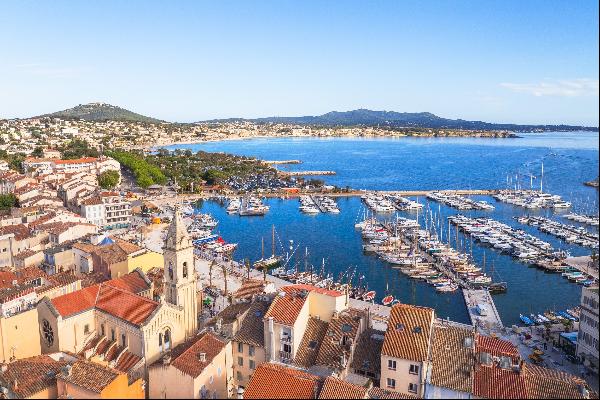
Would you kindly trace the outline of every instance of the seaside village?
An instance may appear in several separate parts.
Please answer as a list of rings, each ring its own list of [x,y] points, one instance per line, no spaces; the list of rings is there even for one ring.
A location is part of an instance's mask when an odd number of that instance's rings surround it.
[[[221,287],[213,284],[212,263],[196,252],[176,199],[169,199],[173,209],[169,223],[144,224],[135,216],[152,207],[153,197],[100,190],[96,175],[108,170],[120,171],[119,162],[107,157],[62,160],[58,152],[46,149],[42,158],[26,158],[22,174],[1,165],[0,194],[15,194],[19,205],[4,212],[0,220],[0,392],[1,398],[353,398],[360,399],[463,398],[594,398],[598,396],[582,378],[533,362],[512,342],[467,325],[438,318],[434,309],[405,304],[388,307],[350,298],[349,293],[310,285],[286,283],[265,274],[251,277],[219,265]],[[580,332],[588,337],[577,350],[598,361],[598,288],[583,288]],[[214,297],[212,304],[205,299],[207,291]],[[154,238],[154,246],[147,246],[150,237]]]

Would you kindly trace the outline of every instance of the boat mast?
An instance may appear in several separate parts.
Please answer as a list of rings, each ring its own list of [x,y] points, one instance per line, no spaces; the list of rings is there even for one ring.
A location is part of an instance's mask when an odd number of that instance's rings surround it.
[[[261,237],[261,260],[264,260],[264,237]]]
[[[272,256],[274,259],[275,255],[275,232],[274,223],[272,226]]]
[[[543,161],[541,164],[541,171],[540,188],[540,193],[543,193],[543,182],[544,168]]]

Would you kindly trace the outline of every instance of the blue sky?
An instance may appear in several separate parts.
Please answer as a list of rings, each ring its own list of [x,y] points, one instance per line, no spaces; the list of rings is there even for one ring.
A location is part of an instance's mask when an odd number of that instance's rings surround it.
[[[492,122],[584,124],[598,126],[598,2],[510,1],[433,1],[429,2],[393,1],[165,1],[4,1],[0,3],[0,117],[25,117],[67,108],[81,103],[103,101],[166,120],[186,122],[210,118],[311,115],[361,108],[413,112],[428,111],[444,117],[483,120]]]

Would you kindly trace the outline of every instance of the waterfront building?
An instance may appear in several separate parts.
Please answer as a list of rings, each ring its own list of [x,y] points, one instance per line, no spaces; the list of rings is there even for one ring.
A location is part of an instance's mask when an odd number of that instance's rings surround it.
[[[583,360],[584,364],[597,374],[599,367],[599,290],[597,286],[595,287],[583,287],[581,298],[581,311],[579,325],[579,329],[577,341],[577,355]]]
[[[0,288],[0,362],[7,363],[17,360],[41,354],[40,339],[38,325],[38,313],[36,308],[37,296],[33,285],[17,286],[15,279],[7,287]]]
[[[176,347],[168,354],[149,366],[149,398],[188,398],[192,399],[221,398],[230,398],[232,394],[232,383],[231,374],[232,370],[231,347],[231,342],[226,341],[211,332],[204,332],[199,335]]]
[[[131,203],[118,193],[114,192],[102,192],[97,195],[87,198],[80,203],[81,215],[89,222],[107,230],[129,227],[132,219]]]

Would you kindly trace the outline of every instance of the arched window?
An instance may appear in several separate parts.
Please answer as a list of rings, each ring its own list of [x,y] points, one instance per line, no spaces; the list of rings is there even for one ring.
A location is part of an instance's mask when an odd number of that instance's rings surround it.
[[[167,329],[164,334],[164,350],[166,351],[170,350],[171,346],[171,336],[170,331],[171,330]]]
[[[173,267],[172,262],[169,262],[168,267],[168,271],[170,279],[173,280]]]
[[[186,278],[187,278],[188,274],[188,267],[187,262],[184,262],[183,265],[183,277]]]

